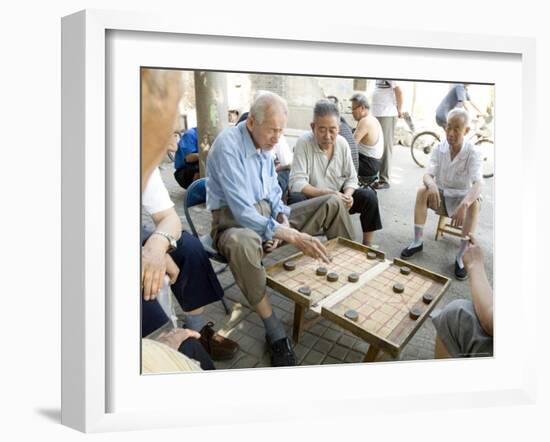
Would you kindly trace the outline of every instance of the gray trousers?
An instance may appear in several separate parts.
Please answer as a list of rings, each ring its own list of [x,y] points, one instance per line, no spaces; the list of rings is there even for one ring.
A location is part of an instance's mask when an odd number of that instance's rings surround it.
[[[383,155],[381,159],[381,165],[379,175],[381,181],[390,182],[390,172],[392,154],[393,150],[394,140],[394,133],[397,117],[376,117],[380,123],[382,130],[384,138],[384,151]]]
[[[263,254],[262,239],[257,233],[250,229],[239,226],[229,208],[223,208],[212,212],[212,237],[219,253],[228,259],[230,268],[238,285],[251,306],[256,306],[262,299],[266,293],[266,273],[262,263]],[[311,235],[323,233],[330,239],[338,237],[353,239],[353,229],[350,216],[342,200],[337,195],[326,195],[301,202],[293,205],[289,219],[289,223],[292,228]],[[271,217],[271,209],[268,201],[261,201],[255,205],[258,212],[266,217]]]
[[[493,337],[486,334],[482,328],[474,307],[472,301],[461,299],[450,302],[437,316],[432,318],[435,327],[438,335],[443,342],[447,350],[452,357],[482,357],[493,356]]]

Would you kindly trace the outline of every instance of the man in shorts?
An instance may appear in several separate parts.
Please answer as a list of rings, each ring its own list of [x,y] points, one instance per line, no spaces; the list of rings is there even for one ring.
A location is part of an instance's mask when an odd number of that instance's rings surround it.
[[[472,297],[471,301],[462,299],[453,301],[446,306],[443,310],[432,319],[437,332],[435,347],[435,358],[462,357],[485,357],[493,355],[493,292],[486,275],[484,266],[483,251],[472,239],[464,255],[463,260],[469,272]]]
[[[423,178],[423,184],[417,193],[414,218],[414,241],[401,252],[401,258],[406,259],[423,250],[423,231],[427,216],[427,209],[431,208],[439,214],[453,218],[462,228],[462,235],[460,247],[454,263],[454,272],[457,279],[462,280],[467,279],[468,275],[462,259],[469,240],[468,236],[474,233],[477,221],[480,205],[479,200],[483,184],[482,165],[483,161],[481,153],[470,143],[464,140],[464,136],[468,133],[470,120],[469,115],[464,109],[455,108],[448,114],[446,130],[446,138],[433,151],[427,172]]]

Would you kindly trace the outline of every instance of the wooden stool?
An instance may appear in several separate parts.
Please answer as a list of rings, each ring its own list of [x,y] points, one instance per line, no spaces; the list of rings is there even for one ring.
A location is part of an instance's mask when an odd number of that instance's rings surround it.
[[[440,215],[436,232],[435,239],[436,240],[445,233],[458,237],[462,237],[462,225],[455,220],[447,217],[443,215]]]

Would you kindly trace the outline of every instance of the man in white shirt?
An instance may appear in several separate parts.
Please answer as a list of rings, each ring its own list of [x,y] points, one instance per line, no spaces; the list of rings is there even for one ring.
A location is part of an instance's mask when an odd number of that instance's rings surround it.
[[[381,160],[380,175],[378,182],[373,186],[377,189],[384,189],[390,187],[390,175],[391,159],[394,142],[394,132],[397,119],[402,117],[401,111],[403,101],[402,92],[397,82],[393,80],[386,80],[376,79],[375,86],[372,97],[372,114],[377,118],[381,125],[384,137],[384,153]]]
[[[363,232],[363,244],[371,245],[375,231],[382,228],[379,207],[376,192],[369,188],[359,188],[357,176],[353,163],[348,143],[339,133],[340,116],[338,108],[335,104],[328,100],[319,100],[314,107],[314,118],[311,124],[312,132],[304,134],[296,143],[294,154],[294,160],[290,176],[290,186],[289,205],[308,199],[328,195],[336,195],[342,200],[351,214],[359,213]]]
[[[278,143],[276,144],[271,152],[275,165],[275,169],[277,173],[277,179],[282,192],[282,199],[286,198],[288,188],[289,176],[291,167],[293,160],[293,153],[284,135],[281,135]]]
[[[439,214],[451,217],[463,226],[461,244],[455,260],[455,275],[457,279],[463,280],[469,277],[462,259],[470,237],[475,231],[480,206],[479,199],[483,183],[482,166],[482,154],[472,144],[464,140],[464,136],[468,133],[470,119],[469,115],[465,110],[458,108],[449,112],[447,119],[446,140],[442,141],[433,151],[427,172],[423,178],[423,186],[418,190],[416,199],[414,220],[415,224],[415,234],[414,241],[401,252],[401,257],[406,259],[423,250],[423,230],[427,215],[427,207],[431,208]]]

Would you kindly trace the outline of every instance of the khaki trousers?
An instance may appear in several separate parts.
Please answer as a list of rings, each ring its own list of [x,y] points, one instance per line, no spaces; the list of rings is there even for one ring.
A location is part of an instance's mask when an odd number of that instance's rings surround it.
[[[228,259],[230,268],[238,285],[252,307],[256,306],[262,299],[266,292],[266,273],[262,263],[263,251],[261,237],[251,229],[240,227],[228,207],[212,211],[212,237],[219,253]],[[312,235],[323,233],[330,239],[337,237],[353,239],[353,230],[350,215],[342,200],[337,195],[327,195],[308,200],[292,205],[289,220],[290,226],[302,232]],[[258,212],[265,217],[271,217],[271,209],[269,203],[264,200],[255,205]]]
[[[381,160],[381,164],[379,174],[380,180],[389,183],[390,181],[390,172],[394,140],[394,133],[397,120],[397,117],[376,117],[380,123],[384,138],[384,152]]]

